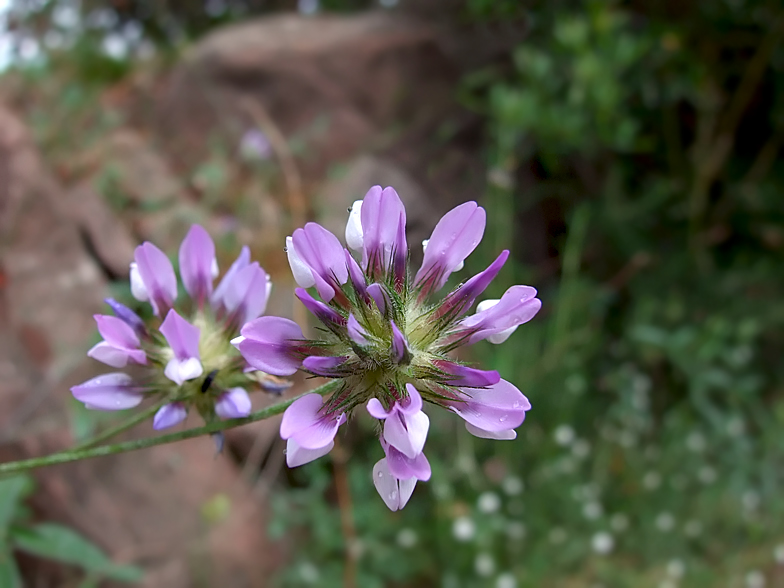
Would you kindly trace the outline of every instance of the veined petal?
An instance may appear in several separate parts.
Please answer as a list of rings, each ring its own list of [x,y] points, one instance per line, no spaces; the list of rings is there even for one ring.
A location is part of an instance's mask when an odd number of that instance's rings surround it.
[[[302,340],[304,336],[299,326],[291,320],[279,317],[261,317],[247,323],[242,327],[241,336],[231,341],[239,350],[249,365],[264,372],[279,376],[286,376],[294,374],[301,365],[301,358],[291,351],[295,340]]]
[[[385,272],[391,268],[393,253],[399,250],[407,250],[405,239],[405,208],[396,191],[392,188],[388,187],[382,190],[379,186],[374,186],[369,190],[364,199],[361,208],[361,225],[363,233],[363,266],[374,272]],[[398,242],[401,223],[403,228],[403,243]]]
[[[314,425],[322,416],[320,412],[323,403],[323,399],[321,395],[313,393],[304,395],[293,402],[285,411],[282,418],[280,430],[281,438],[285,440],[290,438],[296,434]]]
[[[211,302],[213,309],[217,310],[221,306],[225,306],[224,299],[228,289],[230,288],[237,273],[246,267],[250,264],[250,251],[247,246],[243,246],[239,255],[224,276],[211,296]]]
[[[109,373],[98,376],[71,388],[71,392],[76,399],[84,403],[87,408],[106,411],[121,410],[136,407],[143,401],[143,394],[133,384],[133,380],[129,375],[122,373]]]
[[[541,307],[541,301],[536,297],[536,290],[528,286],[511,286],[498,302],[491,301],[487,304],[480,303],[478,312],[463,319],[460,324],[458,332],[470,333],[468,340],[468,345],[495,335],[501,336],[504,332],[514,328],[532,319]]]
[[[296,249],[291,236],[286,237],[286,251],[290,267],[294,278],[298,285],[304,288],[308,288],[315,285],[315,279],[312,271],[309,265],[302,260]]]
[[[345,416],[341,414],[338,416],[332,415],[326,416],[318,420],[311,426],[294,434],[291,438],[295,440],[299,446],[305,449],[318,449],[325,446],[333,441],[339,427],[345,420]]]
[[[178,360],[186,360],[190,358],[200,359],[199,350],[199,345],[200,329],[190,323],[179,315],[176,311],[172,309],[168,313],[159,330],[163,334]]]
[[[392,511],[396,511],[402,509],[408,501],[413,493],[417,479],[412,477],[408,480],[401,481],[394,477],[389,468],[387,458],[384,458],[375,464],[373,471],[373,481],[377,491],[388,508]]]
[[[508,429],[497,431],[488,431],[481,429],[466,421],[465,426],[469,433],[479,438],[482,438],[498,440],[512,440],[516,439],[517,435],[516,431],[513,429]]]
[[[343,248],[337,238],[330,232],[319,224],[310,222],[303,228],[295,230],[292,237],[292,241],[296,254],[303,263],[310,268],[315,285],[321,297],[325,302],[329,302],[334,296],[337,288],[348,280],[348,270],[346,266]]]
[[[236,387],[228,390],[218,398],[215,404],[215,411],[217,415],[224,419],[241,418],[248,416],[252,409],[252,404],[248,393],[242,387]]]
[[[182,403],[177,402],[173,403],[167,404],[160,408],[154,417],[153,424],[153,430],[160,430],[174,426],[184,421],[187,416],[187,411],[185,407]]]
[[[120,318],[113,316],[96,314],[94,317],[99,332],[106,342],[115,347],[128,350],[140,348],[140,340],[133,328]]]
[[[422,481],[428,481],[431,476],[431,467],[425,455],[421,452],[412,459],[407,456],[392,446],[386,446],[385,449],[388,466],[391,474],[400,480],[406,480],[412,478]]]
[[[317,449],[306,449],[299,446],[293,438],[287,439],[286,455],[287,467],[292,468],[303,465],[321,457],[329,453],[334,446],[334,440],[326,445]]]
[[[422,452],[426,439],[429,426],[429,419],[425,413],[421,411],[412,415],[407,415],[397,412],[385,420],[383,432],[384,438],[390,445],[412,459]]]
[[[193,224],[181,244],[179,252],[179,265],[180,273],[184,287],[192,299],[200,303],[207,299],[212,293],[213,269],[217,269],[217,263],[214,244],[208,232],[202,226]]]
[[[197,378],[203,374],[203,367],[199,359],[195,357],[191,357],[184,359],[179,359],[175,357],[169,360],[164,370],[164,375],[169,379],[179,385],[181,385],[186,381]]]
[[[483,235],[486,222],[486,212],[474,202],[467,202],[449,211],[437,224],[429,240],[425,251],[422,265],[414,280],[415,286],[421,286],[430,291],[438,290],[444,285],[448,278],[478,245]]]
[[[347,245],[353,250],[358,251],[363,248],[363,230],[361,222],[361,211],[363,200],[357,200],[353,203],[349,212],[349,216],[346,228],[345,237]]]
[[[173,267],[167,256],[156,246],[148,242],[143,243],[135,249],[135,260],[137,271],[156,316],[171,308],[177,297],[177,282]]]

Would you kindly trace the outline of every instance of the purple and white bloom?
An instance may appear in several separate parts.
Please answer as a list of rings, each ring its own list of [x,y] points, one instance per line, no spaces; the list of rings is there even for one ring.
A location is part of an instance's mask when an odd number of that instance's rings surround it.
[[[484,236],[486,212],[472,201],[452,209],[438,222],[426,244],[422,266],[415,272],[407,268],[408,250],[405,232],[406,211],[395,189],[376,186],[351,207],[345,235],[348,247],[357,253],[359,261],[327,230],[313,222],[295,231],[286,246],[292,271],[300,288],[296,295],[324,327],[320,339],[308,340],[295,324],[264,317],[246,324],[236,344],[248,363],[271,373],[290,375],[298,369],[310,375],[331,378],[334,382],[323,400],[313,394],[306,403],[298,401],[287,408],[280,434],[288,441],[287,460],[290,466],[303,464],[328,452],[339,425],[358,406],[366,404],[368,412],[379,421],[381,442],[385,456],[374,467],[373,482],[387,505],[394,510],[404,507],[417,482],[429,479],[431,470],[423,451],[430,421],[423,410],[424,403],[450,410],[463,418],[470,433],[482,438],[513,439],[530,405],[524,395],[495,371],[476,369],[455,358],[453,352],[459,347],[486,339],[496,343],[536,315],[541,305],[532,287],[511,286],[499,301],[482,303],[472,314],[472,308],[506,262],[510,253],[504,250],[486,269],[471,277],[438,300],[433,296],[463,264]],[[304,430],[320,432],[315,442],[309,438],[316,433],[299,434]],[[303,290],[314,286],[317,294]]]
[[[99,333],[104,339],[89,350],[87,355],[92,358],[112,367],[120,368],[125,367],[129,362],[143,365],[147,363],[147,358],[137,334],[131,326],[119,317],[105,315],[94,315]]]
[[[335,411],[331,412],[323,411],[323,397],[317,394],[306,394],[295,401],[288,407],[283,416],[280,432],[283,439],[287,441],[286,457],[289,467],[296,467],[309,462],[328,453],[334,445],[334,439],[340,425],[346,422],[345,413]]]
[[[232,344],[251,322],[264,313],[271,288],[269,277],[257,262],[252,262],[246,246],[214,289],[218,266],[215,246],[209,234],[200,226],[192,225],[179,248],[180,275],[188,300],[177,300],[177,275],[171,262],[162,251],[148,242],[136,248],[130,274],[132,293],[137,300],[150,302],[155,317],[146,321],[127,306],[110,298],[106,300],[115,315],[95,315],[98,331],[104,339],[88,351],[89,356],[115,368],[134,367],[133,375],[121,373],[104,374],[72,388],[72,394],[89,408],[100,410],[121,410],[137,406],[147,398],[155,398],[161,405],[153,420],[154,429],[164,429],[182,422],[193,408],[207,421],[247,417],[252,409],[249,391],[260,390],[284,391],[288,384],[260,370],[267,364],[280,375],[287,370],[275,369],[274,353],[266,353],[257,340],[242,346],[251,357],[258,350],[261,360],[248,362]],[[298,326],[285,319],[273,319],[271,324],[262,322],[247,331],[258,337],[260,325],[267,336],[266,349],[272,349],[275,335],[288,350],[288,338],[302,334]],[[283,363],[290,362],[289,355],[283,354]]]

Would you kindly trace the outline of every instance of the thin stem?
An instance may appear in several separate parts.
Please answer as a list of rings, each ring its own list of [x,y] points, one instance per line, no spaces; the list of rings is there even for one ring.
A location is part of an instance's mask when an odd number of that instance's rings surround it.
[[[115,426],[77,445],[71,449],[72,451],[86,449],[95,446],[108,440],[146,420],[151,417],[165,404],[170,400],[164,399]]]
[[[200,427],[166,435],[85,449],[67,450],[47,456],[0,464],[0,475],[11,474],[40,467],[76,461],[90,458],[117,454],[174,442],[214,433],[233,428],[268,418],[280,414],[299,397],[295,397],[258,411],[251,414],[247,417],[214,422]],[[308,392],[324,395],[333,391],[341,383],[336,380],[327,383]]]

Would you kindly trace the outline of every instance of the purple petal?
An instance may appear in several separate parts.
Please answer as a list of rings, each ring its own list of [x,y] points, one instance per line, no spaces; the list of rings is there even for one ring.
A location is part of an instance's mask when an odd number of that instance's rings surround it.
[[[194,357],[183,359],[177,359],[176,357],[169,360],[164,370],[164,375],[169,379],[179,385],[181,385],[186,381],[197,378],[203,374],[203,367],[199,359]]]
[[[409,361],[411,356],[406,339],[395,323],[396,322],[390,320],[392,332],[392,343],[391,354],[393,361],[399,364]]]
[[[391,511],[396,511],[402,509],[411,497],[416,483],[416,478],[411,478],[408,480],[400,481],[391,474],[386,457],[375,464],[373,471],[373,481],[376,489],[384,502]]]
[[[97,329],[106,342],[115,347],[122,349],[139,349],[140,345],[140,340],[133,328],[120,318],[112,316],[96,314],[94,318],[97,324]]]
[[[318,394],[307,394],[295,400],[285,411],[281,423],[280,432],[282,440],[288,439],[300,432],[314,425],[322,416],[320,412],[323,402],[323,398]]]
[[[367,333],[357,320],[353,314],[349,314],[347,325],[347,333],[354,343],[363,346],[369,345],[369,341],[367,338]]]
[[[346,421],[345,416],[342,414],[337,417],[333,415],[326,416],[320,419],[310,427],[297,433],[292,437],[297,443],[301,447],[305,449],[318,449],[332,442],[340,425]]]
[[[247,246],[243,246],[239,255],[233,263],[220,282],[211,297],[211,303],[214,310],[216,310],[222,306],[225,306],[224,298],[228,290],[231,286],[235,277],[238,272],[246,267],[250,264],[250,251]]]
[[[496,432],[516,428],[524,421],[525,412],[532,407],[526,397],[513,385],[502,378],[499,383],[487,388],[461,389],[465,396],[465,402],[446,402],[448,406],[466,421],[478,428],[490,432]]]
[[[90,409],[108,411],[129,409],[139,405],[143,399],[143,395],[133,384],[133,380],[129,375],[122,373],[109,373],[98,376],[71,388],[71,392],[76,399],[84,403],[86,407]]]
[[[488,431],[479,428],[473,425],[469,422],[465,422],[465,426],[469,433],[479,438],[482,438],[498,440],[512,440],[516,439],[517,435],[516,431],[513,429],[508,429],[497,431]]]
[[[401,213],[398,223],[398,229],[392,253],[393,257],[393,274],[395,278],[395,283],[399,292],[405,279],[408,259],[408,249],[405,231],[406,225],[405,213]]]
[[[279,317],[270,316],[258,318],[245,324],[241,331],[241,336],[233,340],[232,344],[236,346],[245,359],[252,367],[270,374],[281,376],[293,375],[301,365],[301,359],[294,353],[292,348],[295,340],[302,340],[304,336],[299,326],[291,320]]]
[[[174,353],[176,359],[183,361],[192,358],[200,359],[199,346],[200,329],[190,323],[179,315],[176,311],[172,309],[168,313],[159,330],[163,334]]]
[[[303,360],[302,368],[314,374],[325,377],[336,377],[340,374],[334,370],[340,366],[349,358],[345,356],[334,357],[310,356]]]
[[[416,413],[422,410],[423,404],[421,396],[418,390],[410,383],[405,385],[408,394],[408,398],[403,403],[399,405],[401,410],[404,414],[411,415]]]
[[[471,278],[448,295],[440,306],[436,311],[436,317],[444,316],[449,314],[458,317],[465,313],[473,304],[476,299],[489,285],[497,275],[505,263],[509,256],[509,251],[505,249],[488,268]]]
[[[369,190],[364,199],[361,208],[361,221],[363,240],[363,265],[372,275],[376,272],[383,273],[390,269],[395,251],[407,251],[405,239],[405,209],[402,202],[394,189],[390,187],[381,190],[379,186],[375,186]],[[403,238],[402,243],[398,241],[400,233],[399,229],[402,224]]]
[[[412,459],[422,452],[426,439],[429,426],[429,420],[426,414],[420,411],[412,415],[408,415],[398,412],[385,420],[383,434],[385,440],[393,447]]]
[[[306,224],[304,228],[297,229],[292,236],[292,241],[296,254],[303,263],[310,267],[315,285],[321,297],[325,302],[329,302],[335,295],[335,289],[348,280],[348,270],[346,266],[343,248],[337,238],[330,232],[319,224],[310,222]]]
[[[215,411],[217,415],[224,419],[242,418],[248,416],[252,409],[252,404],[248,394],[242,387],[236,387],[228,390],[218,398],[215,404]]]
[[[392,475],[400,480],[406,480],[412,478],[422,481],[428,481],[431,476],[431,467],[424,453],[420,452],[413,459],[408,457],[397,449],[391,446],[386,446],[385,449],[389,470]]]
[[[150,242],[145,242],[136,248],[134,257],[137,271],[152,306],[155,315],[159,316],[164,312],[171,308],[177,297],[177,281],[172,264],[163,252]]]
[[[390,302],[389,297],[384,286],[378,283],[375,283],[368,286],[367,291],[370,296],[374,301],[380,312],[385,316],[387,308]]]
[[[297,288],[294,293],[307,309],[323,323],[327,325],[343,325],[347,322],[341,315],[332,308],[322,302],[315,299],[305,290],[301,288]]]
[[[173,403],[167,404],[160,408],[154,417],[153,424],[153,430],[160,430],[174,426],[184,421],[187,416],[187,411],[185,407],[182,403],[177,402]]]
[[[88,356],[109,366],[119,368],[124,367],[130,362],[144,365],[148,362],[144,351],[140,349],[129,349],[119,348],[103,340],[91,348],[87,353]]]
[[[324,446],[317,449],[306,449],[299,446],[293,438],[287,439],[286,456],[286,461],[289,468],[297,467],[308,463],[325,455],[331,451],[334,446],[334,441],[331,442]]]
[[[375,398],[371,398],[367,404],[367,409],[370,414],[376,419],[383,420],[387,418],[395,412],[394,407],[387,411],[379,400]]]
[[[181,244],[179,252],[179,266],[181,278],[185,289],[193,300],[200,304],[209,298],[212,293],[213,269],[217,267],[214,243],[208,233],[202,226],[193,224]]]
[[[484,387],[493,385],[500,381],[500,376],[498,372],[494,370],[490,371],[480,370],[447,361],[437,360],[434,363],[438,368],[456,377],[445,382],[452,386],[475,387]]]
[[[146,328],[141,318],[132,310],[126,306],[112,298],[103,299],[112,309],[116,316],[122,320],[132,328],[136,334],[140,336],[146,334]]]
[[[364,275],[361,269],[354,258],[348,250],[344,249],[349,276],[354,288],[360,297],[367,302],[368,298],[366,282]]]
[[[414,284],[428,291],[438,290],[443,286],[449,277],[476,247],[481,240],[484,232],[486,221],[485,211],[474,202],[467,202],[449,211],[436,225],[425,252],[422,265],[415,278]]]
[[[231,313],[237,313],[238,321],[241,325],[260,316],[266,308],[267,300],[270,287],[269,277],[256,261],[246,267],[236,272],[224,295],[224,302],[226,310]]]
[[[498,303],[488,309],[467,317],[461,321],[458,333],[470,333],[467,344],[472,344],[500,333],[510,328],[514,328],[532,319],[541,307],[541,301],[536,298],[536,290],[528,286],[512,286],[504,294]]]

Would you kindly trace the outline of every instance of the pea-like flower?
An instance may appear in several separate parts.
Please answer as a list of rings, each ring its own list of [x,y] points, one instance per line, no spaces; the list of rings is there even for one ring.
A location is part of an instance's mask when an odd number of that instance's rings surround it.
[[[98,331],[104,339],[89,350],[89,356],[114,368],[134,368],[131,373],[115,372],[101,375],[71,389],[73,395],[92,410],[121,410],[138,406],[145,397],[154,396],[165,402],[153,418],[154,429],[163,429],[181,423],[193,408],[208,422],[218,418],[241,418],[251,413],[251,401],[247,391],[270,384],[273,389],[279,384],[249,365],[231,343],[245,324],[263,314],[271,288],[269,277],[257,262],[250,262],[250,250],[245,247],[214,290],[218,269],[214,244],[204,227],[193,225],[183,240],[179,252],[179,273],[188,299],[178,300],[177,277],[170,259],[153,244],[146,242],[137,247],[130,271],[132,295],[140,301],[150,301],[154,317],[146,321],[128,307],[112,299],[105,300],[115,315],[95,315]]]
[[[449,211],[438,223],[424,246],[424,260],[416,273],[409,271],[405,208],[394,189],[376,186],[351,207],[345,236],[347,245],[358,254],[356,259],[333,234],[316,223],[308,223],[286,240],[286,249],[294,277],[300,287],[295,295],[323,325],[320,339],[306,339],[299,326],[287,319],[263,316],[246,324],[234,342],[250,365],[275,375],[290,375],[298,370],[339,381],[337,389],[323,398],[316,393],[297,400],[285,412],[280,435],[287,440],[287,464],[293,468],[329,453],[339,428],[359,405],[365,405],[369,414],[379,422],[379,438],[385,456],[374,466],[373,479],[380,496],[392,511],[405,507],[417,482],[429,480],[432,471],[423,451],[429,427],[424,405],[443,407],[463,418],[470,433],[482,438],[513,439],[531,405],[523,394],[496,372],[474,368],[453,357],[456,348],[483,340],[500,344],[520,325],[531,319],[542,306],[534,288],[514,285],[499,300],[480,302],[474,313],[472,307],[503,266],[510,253],[504,250],[490,266],[439,298],[437,294],[482,240],[486,221],[485,209],[470,201]],[[318,298],[306,290],[314,286]]]

